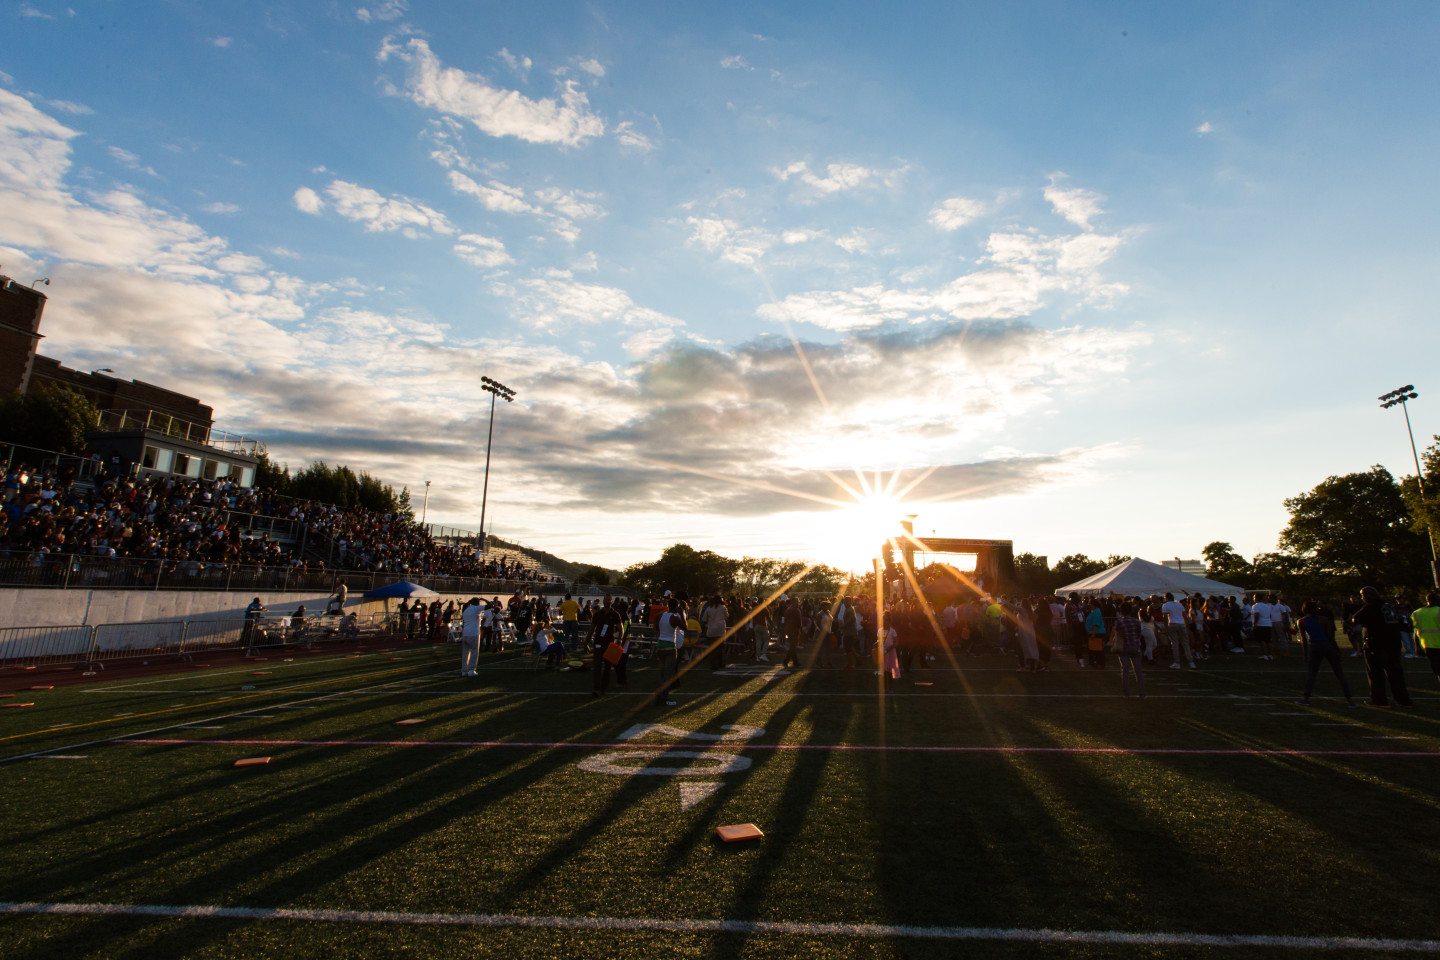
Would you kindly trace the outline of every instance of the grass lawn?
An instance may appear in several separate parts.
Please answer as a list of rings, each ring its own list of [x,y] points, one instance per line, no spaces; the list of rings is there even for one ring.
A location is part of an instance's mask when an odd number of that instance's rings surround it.
[[[52,751],[0,765],[0,902],[34,904],[255,908],[255,913],[203,917],[105,913],[0,915],[0,957],[338,956],[879,957],[1215,956],[1219,942],[1115,934],[1440,940],[1440,691],[1420,661],[1407,661],[1416,710],[1348,709],[1325,675],[1314,708],[1295,706],[1301,664],[1232,656],[1194,671],[1150,670],[1148,699],[1120,699],[1116,669],[1019,674],[997,657],[909,674],[882,695],[872,672],[691,672],[671,709],[649,705],[656,672],[642,664],[626,689],[592,700],[588,673],[547,673],[492,654],[475,681],[456,677],[454,649],[419,647],[398,653],[327,656],[88,682],[1,700],[35,706],[0,710],[0,758]],[[1409,956],[1392,943],[1225,941],[1226,956]],[[715,841],[718,825],[754,822],[766,838],[737,846]],[[236,770],[234,760],[269,755],[269,765]],[[1364,690],[1359,661],[1346,660],[1352,686]],[[684,768],[685,776],[632,772]]]

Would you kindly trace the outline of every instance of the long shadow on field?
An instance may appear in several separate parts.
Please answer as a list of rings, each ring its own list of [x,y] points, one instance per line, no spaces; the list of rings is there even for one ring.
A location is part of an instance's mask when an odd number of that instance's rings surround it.
[[[568,760],[560,750],[538,756],[528,751],[484,751],[478,755],[488,762],[477,771],[474,751],[441,751],[429,748],[357,752],[334,774],[333,748],[288,752],[281,760],[286,773],[316,771],[304,782],[240,803],[222,815],[196,822],[173,816],[162,822],[186,822],[186,826],[103,848],[36,879],[83,890],[97,884],[108,888],[153,880],[154,874],[171,866],[192,870],[195,863],[211,864],[203,873],[192,873],[166,889],[165,897],[177,903],[246,902],[268,905],[296,903],[348,874],[542,779]],[[134,956],[169,955],[195,949],[194,932],[162,929],[161,937],[133,951]],[[210,777],[197,788],[219,789],[223,777]]]
[[[630,808],[657,794],[669,791],[678,778],[667,776],[627,776],[605,803],[592,810],[585,822],[561,835],[556,842],[522,873],[498,892],[498,902],[510,907],[530,902],[529,894],[540,886],[545,879],[564,864],[579,854],[609,826],[620,820]],[[701,701],[683,710],[658,712],[652,707],[627,712],[618,724],[613,714],[606,718],[607,733],[617,734],[635,723],[657,722],[685,728],[688,717],[708,706],[707,701]],[[741,695],[717,713],[706,716],[702,723],[705,732],[718,732],[725,724],[753,718],[749,714],[764,701],[766,689],[763,685],[750,695]],[[781,733],[774,721],[777,714],[766,718],[766,739]],[[733,777],[721,778],[723,794],[736,789],[740,781]],[[678,854],[682,840],[670,841],[671,859]]]
[[[1092,871],[1083,850],[1088,825],[1065,806],[1065,800],[1036,782],[1032,772],[1007,755],[934,755],[896,754],[877,758],[866,779],[873,816],[866,828],[868,846],[876,851],[874,879],[892,922],[915,924],[955,923],[1017,927],[1017,917],[1041,915],[1055,923],[1053,883],[1084,884]],[[971,711],[987,745],[1000,746],[1029,741],[1025,732],[1016,729],[1022,710],[1007,706],[989,707],[984,700],[971,700],[958,710]],[[899,735],[921,710],[924,700],[896,701],[901,715],[891,725]]]
[[[765,895],[777,870],[802,835],[811,812],[810,808],[823,780],[825,768],[835,757],[827,751],[802,751],[784,759],[792,764],[789,774],[777,798],[769,804],[773,820],[765,825],[766,837],[754,851],[748,878],[737,888],[723,920],[761,920],[766,908]],[[838,697],[826,700],[824,707],[836,723],[844,722],[845,727],[856,708],[853,698]],[[738,946],[745,938],[717,937],[712,940],[707,955],[718,959],[734,956]],[[673,864],[681,854],[699,840],[697,828],[693,828],[683,840],[672,845],[669,863]],[[796,694],[827,681],[813,672],[806,671],[799,675]],[[805,710],[791,700],[785,702],[786,728],[795,723]],[[778,755],[766,758],[768,764],[780,763]]]

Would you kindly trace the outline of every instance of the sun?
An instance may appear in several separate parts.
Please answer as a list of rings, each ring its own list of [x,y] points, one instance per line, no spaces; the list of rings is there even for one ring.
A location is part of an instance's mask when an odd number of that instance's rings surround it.
[[[861,495],[855,502],[823,515],[825,532],[821,552],[823,562],[861,574],[869,570],[873,559],[879,555],[882,546],[887,540],[900,538],[902,522],[912,513],[899,498],[876,492]]]

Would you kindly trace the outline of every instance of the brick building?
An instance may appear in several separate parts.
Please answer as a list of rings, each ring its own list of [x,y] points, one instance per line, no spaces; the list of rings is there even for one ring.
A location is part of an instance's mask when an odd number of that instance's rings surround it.
[[[256,441],[214,431],[213,409],[196,398],[138,380],[123,380],[101,371],[86,372],[65,367],[57,360],[37,354],[40,324],[48,296],[0,274],[0,394],[23,393],[49,386],[72,389],[87,397],[102,413],[100,421],[86,438],[102,459],[142,471],[211,478],[233,476],[244,486],[252,484],[256,461]],[[5,439],[0,425],[0,441]]]

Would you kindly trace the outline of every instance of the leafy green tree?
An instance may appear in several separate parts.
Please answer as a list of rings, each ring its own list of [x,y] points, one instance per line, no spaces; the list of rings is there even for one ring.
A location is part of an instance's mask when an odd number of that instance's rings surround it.
[[[1058,581],[1057,586],[1063,586],[1096,574],[1108,568],[1104,561],[1094,560],[1083,554],[1073,554],[1061,558],[1054,567],[1054,572]]]
[[[1129,555],[1111,554],[1106,560],[1102,569],[1108,569],[1120,565],[1134,558]]]
[[[24,395],[17,392],[0,401],[0,439],[19,445],[78,455],[86,450],[86,431],[95,428],[100,412],[84,395],[68,388],[45,385],[37,387]]]
[[[1280,548],[1300,559],[1304,572],[1333,581],[1346,592],[1366,581],[1382,587],[1418,587],[1429,583],[1429,549],[1424,537],[1416,533],[1399,485],[1384,467],[1376,465],[1368,471],[1329,477],[1310,491],[1284,500],[1291,519],[1279,537]]]
[[[1218,581],[1234,583],[1247,581],[1253,571],[1252,565],[1236,552],[1232,544],[1224,541],[1215,541],[1204,547],[1201,551],[1207,566],[1207,576]]]
[[[282,494],[288,494],[291,477],[287,466],[277,465],[270,457],[264,444],[259,444],[256,451],[257,463],[253,484],[256,489],[269,491]]]

